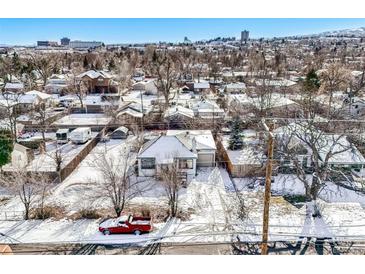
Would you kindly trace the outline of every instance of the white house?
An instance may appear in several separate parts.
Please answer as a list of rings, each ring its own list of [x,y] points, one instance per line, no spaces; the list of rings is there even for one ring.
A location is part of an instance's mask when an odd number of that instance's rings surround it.
[[[210,85],[209,82],[195,82],[193,86],[194,90],[194,92],[204,92],[209,90],[210,89]]]
[[[223,118],[224,116],[224,110],[219,107],[215,102],[210,100],[203,99],[199,101],[194,103],[191,103],[191,107],[194,112],[195,116],[202,118]]]
[[[197,153],[198,158],[197,159],[197,167],[210,167],[215,166],[215,162],[216,146],[213,136],[210,130],[168,130],[166,133],[167,136],[175,136],[190,149],[195,149]]]
[[[132,85],[132,90],[138,91],[142,91],[146,94],[157,94],[157,87],[155,81],[157,80],[149,78],[146,78],[141,81],[137,82]]]
[[[45,90],[47,93],[54,94],[59,94],[68,87],[68,81],[65,75],[59,74],[54,74],[49,78],[47,80],[47,84],[46,82]]]
[[[175,163],[176,163],[180,171],[188,177],[196,176],[196,162],[198,157],[195,148],[190,149],[175,136],[160,136],[144,144],[139,153],[137,158],[138,160],[138,172],[139,176],[148,177],[158,175],[163,168]]]
[[[239,93],[243,92],[246,88],[246,87],[245,83],[239,82],[235,82],[237,83],[230,83],[225,86],[224,90],[228,93]]]

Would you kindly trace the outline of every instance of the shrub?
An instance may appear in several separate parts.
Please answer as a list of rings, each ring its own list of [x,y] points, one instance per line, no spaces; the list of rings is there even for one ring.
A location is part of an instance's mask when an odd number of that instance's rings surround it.
[[[96,211],[98,210],[92,209],[81,209],[81,210],[77,212],[75,218],[78,219],[97,219],[101,218],[101,215]]]
[[[64,208],[57,206],[45,206],[44,208],[40,207],[32,209],[31,208],[30,215],[30,219],[34,219],[43,220],[51,218],[55,218],[59,219],[63,217],[64,217]]]

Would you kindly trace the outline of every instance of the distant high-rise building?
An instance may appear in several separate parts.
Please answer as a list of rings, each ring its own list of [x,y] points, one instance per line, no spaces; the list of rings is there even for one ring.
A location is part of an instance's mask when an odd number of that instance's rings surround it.
[[[70,42],[70,39],[66,37],[63,38],[59,41],[61,41],[61,45],[64,46],[68,46]]]
[[[249,38],[249,31],[245,30],[243,31],[241,31],[241,41],[242,45],[243,43],[247,43],[247,42]]]
[[[190,39],[187,38],[189,37],[184,37],[184,43],[187,44],[191,44],[192,43]]]
[[[58,46],[58,43],[55,41],[37,41],[37,46],[40,47],[47,47],[54,46]]]
[[[100,47],[104,44],[102,42],[92,41],[82,41],[76,40],[74,41],[70,41],[69,43],[69,47],[72,48],[95,48]]]

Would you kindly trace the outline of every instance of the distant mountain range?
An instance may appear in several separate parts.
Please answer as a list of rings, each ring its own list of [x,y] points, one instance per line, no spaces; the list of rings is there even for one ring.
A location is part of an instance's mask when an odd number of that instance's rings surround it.
[[[302,36],[309,37],[365,37],[365,27],[358,27],[360,28],[347,29],[331,31],[328,31],[317,34],[309,35],[304,35]]]

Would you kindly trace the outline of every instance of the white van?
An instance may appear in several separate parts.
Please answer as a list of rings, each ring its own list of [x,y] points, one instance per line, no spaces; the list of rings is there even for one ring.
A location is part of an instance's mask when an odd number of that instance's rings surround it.
[[[69,129],[58,129],[56,133],[56,137],[58,145],[59,144],[64,144],[68,143],[69,139]]]
[[[91,139],[91,128],[89,127],[79,127],[81,128],[77,128],[71,132],[70,136],[70,140],[74,143],[77,144],[81,144],[85,143]]]

